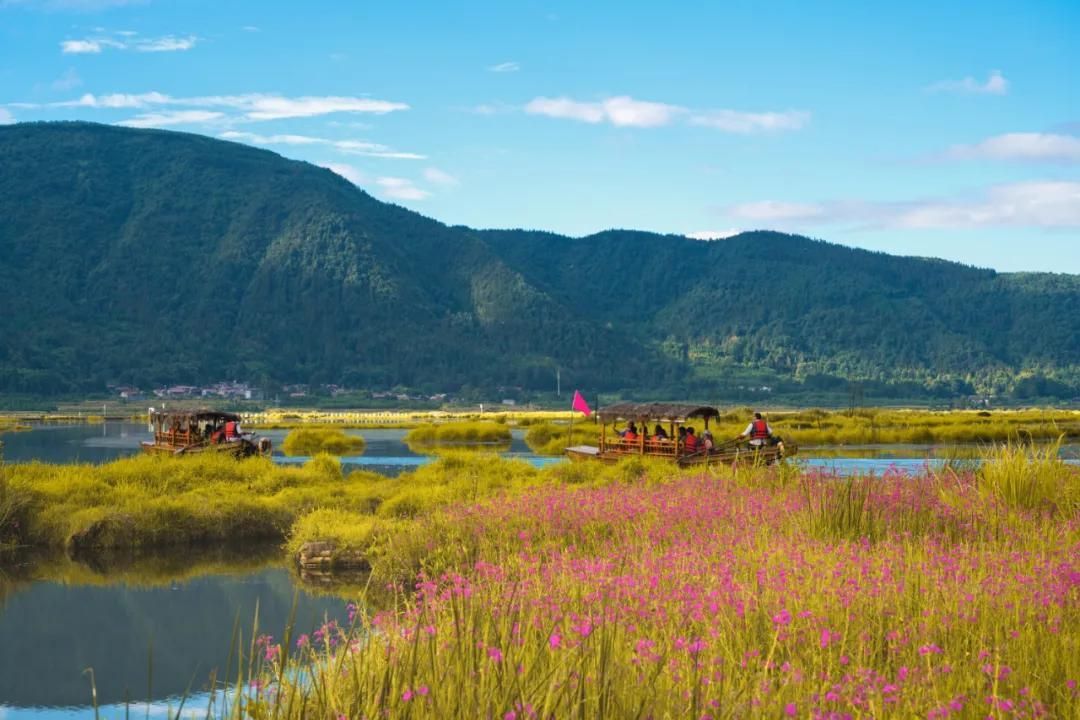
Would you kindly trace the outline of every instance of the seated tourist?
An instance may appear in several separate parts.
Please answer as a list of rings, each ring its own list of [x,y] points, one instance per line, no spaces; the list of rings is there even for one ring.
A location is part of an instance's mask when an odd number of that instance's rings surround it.
[[[694,428],[689,426],[686,430],[686,434],[684,440],[685,449],[689,452],[696,452],[699,448],[699,441],[695,434]]]
[[[662,426],[659,423],[655,426],[653,435],[654,439],[659,440],[667,440],[669,439],[668,435]]]
[[[637,429],[635,424],[632,420],[621,434],[624,441],[629,442],[636,442],[638,439]]]

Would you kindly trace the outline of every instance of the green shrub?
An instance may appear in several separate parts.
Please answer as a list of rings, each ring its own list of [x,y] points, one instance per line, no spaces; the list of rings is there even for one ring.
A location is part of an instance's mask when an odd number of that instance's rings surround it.
[[[353,434],[346,434],[343,430],[332,428],[299,428],[290,432],[282,444],[282,449],[285,454],[291,456],[311,456],[321,453],[327,453],[335,455],[358,455],[362,453],[366,444],[361,436]]]
[[[469,421],[438,424],[428,424],[412,429],[405,437],[405,442],[418,445],[458,444],[473,443],[506,443],[512,441],[511,429],[503,422]]]

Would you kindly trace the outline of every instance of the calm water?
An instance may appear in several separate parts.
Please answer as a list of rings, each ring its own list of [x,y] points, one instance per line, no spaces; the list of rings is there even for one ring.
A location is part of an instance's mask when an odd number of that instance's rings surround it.
[[[2,436],[4,460],[8,462],[27,462],[36,460],[53,463],[101,463],[138,453],[141,442],[152,440],[145,424],[124,422],[100,424],[40,425],[28,431],[7,433]],[[431,461],[435,456],[414,452],[404,441],[407,429],[364,429],[350,432],[362,435],[367,443],[363,455],[342,457],[343,465],[361,467],[392,476]],[[538,465],[545,465],[560,459],[535,456],[524,442],[524,430],[513,429],[509,448],[499,453],[504,457],[524,459]],[[280,448],[288,430],[259,430],[259,435],[271,438],[275,448]],[[285,463],[302,463],[308,459],[301,457],[289,458],[275,451],[274,461]]]
[[[0,566],[0,720],[48,720],[93,718],[87,668],[93,668],[103,717],[125,717],[124,697],[131,698],[133,717],[166,717],[190,684],[193,697],[184,708],[203,718],[208,700],[203,692],[212,668],[224,668],[236,617],[248,638],[257,601],[262,632],[280,636],[296,595],[298,628],[302,631],[321,623],[324,617],[344,619],[344,600],[330,593],[319,598],[303,590],[276,548],[245,550],[244,556],[179,558],[162,555],[139,559],[100,559],[88,565],[63,558],[33,558],[17,566]],[[9,462],[100,463],[139,452],[139,442],[150,439],[145,424],[108,423],[97,425],[48,425],[2,436],[4,459]],[[845,474],[896,469],[916,472],[941,462],[948,449],[924,445],[804,449],[797,461],[808,467],[818,467]],[[341,458],[344,463],[394,476],[433,459],[413,451],[402,441],[406,431],[398,429],[360,430],[367,443],[363,456]],[[523,441],[523,431],[514,430],[510,448],[499,453],[541,465],[563,460],[533,455]],[[263,431],[279,447],[288,431]],[[1074,463],[1080,455],[1080,447],[1072,445],[1063,452]],[[148,659],[152,651],[153,677],[148,693]],[[289,463],[306,460],[276,455],[276,462]]]
[[[224,673],[237,617],[247,647],[258,604],[259,631],[281,637],[296,599],[296,632],[311,631],[328,619],[346,620],[344,601],[331,595],[317,597],[301,589],[277,548],[250,550],[247,557],[173,557],[160,555],[132,563],[127,561],[88,565],[57,557],[30,558],[22,565],[5,567],[0,577],[0,718],[7,720],[93,717],[89,668],[93,668],[100,706],[113,706],[105,717],[123,717],[125,697],[132,700],[134,717],[146,716],[148,696],[152,714],[163,715],[170,701],[174,709],[190,685],[190,709],[205,711],[208,679],[215,668]]]
[[[9,462],[25,462],[35,460],[57,463],[104,462],[137,453],[141,441],[151,439],[145,425],[134,423],[105,423],[97,425],[43,425],[27,431],[3,434],[3,458]],[[872,472],[881,473],[891,469],[918,471],[941,463],[950,450],[948,446],[920,445],[867,445],[838,448],[806,448],[800,451],[799,461],[809,467],[820,467],[844,474]],[[367,429],[354,431],[364,437],[367,446],[362,456],[342,457],[343,465],[360,467],[392,476],[431,461],[435,456],[412,451],[403,439],[407,431],[402,429]],[[558,458],[536,456],[525,443],[523,430],[513,429],[510,448],[499,453],[504,457],[522,459],[539,466],[562,461]],[[258,432],[272,440],[275,448],[280,448],[288,430],[267,430]],[[1063,450],[1063,456],[1074,461],[1080,458],[1080,445],[1068,445]],[[307,458],[290,458],[277,453],[274,461],[285,463],[303,463]]]

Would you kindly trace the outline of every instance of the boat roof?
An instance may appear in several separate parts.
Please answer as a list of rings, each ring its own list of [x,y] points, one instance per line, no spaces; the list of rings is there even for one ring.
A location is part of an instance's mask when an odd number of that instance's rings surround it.
[[[167,411],[165,410],[156,410],[151,414],[167,418],[185,419],[198,420],[210,420],[241,421],[240,415],[233,413],[203,408],[204,409]]]
[[[716,407],[691,404],[651,403],[621,403],[598,409],[597,414],[602,422],[606,422],[622,420],[675,421],[680,422],[692,418],[711,418],[720,416],[720,412]]]

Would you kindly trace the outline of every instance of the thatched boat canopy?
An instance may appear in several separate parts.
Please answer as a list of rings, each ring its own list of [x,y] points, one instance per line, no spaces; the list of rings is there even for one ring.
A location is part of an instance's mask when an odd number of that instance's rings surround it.
[[[194,410],[180,410],[174,411],[156,410],[152,412],[153,416],[163,419],[174,420],[181,422],[188,421],[199,421],[210,420],[220,422],[227,422],[231,421],[238,422],[242,419],[238,414],[208,409],[207,408]]]
[[[683,422],[692,418],[714,418],[720,416],[720,411],[716,407],[687,404],[653,403],[623,403],[600,408],[596,413],[602,423],[623,421],[631,421]]]

